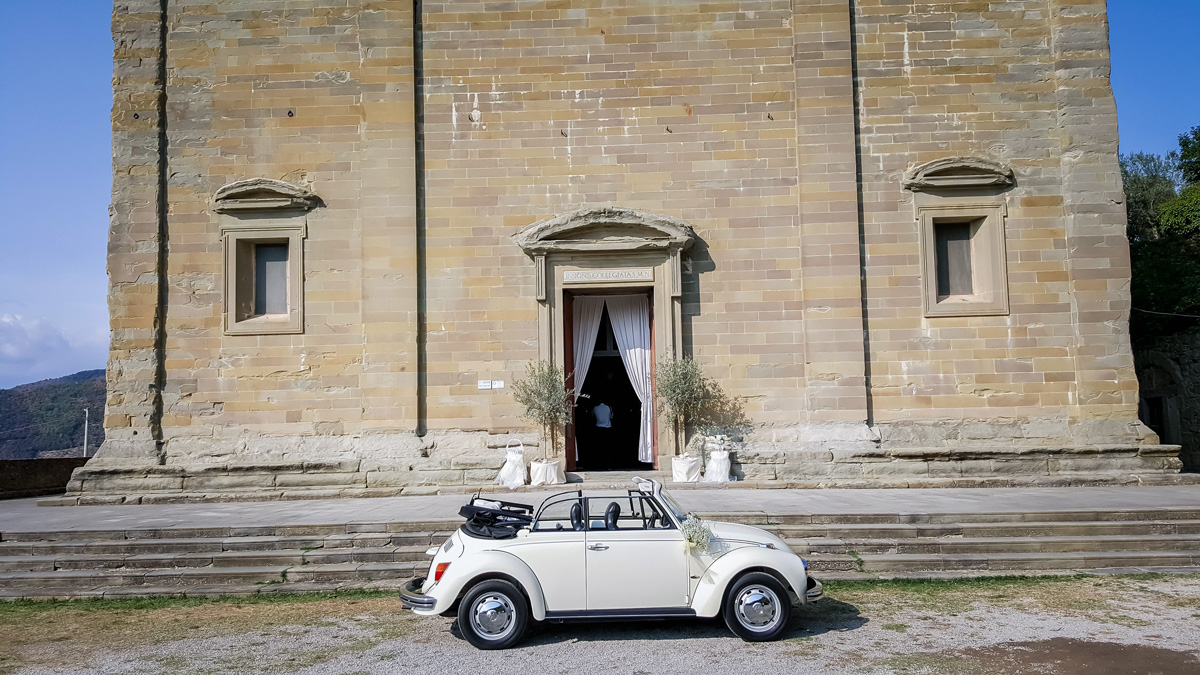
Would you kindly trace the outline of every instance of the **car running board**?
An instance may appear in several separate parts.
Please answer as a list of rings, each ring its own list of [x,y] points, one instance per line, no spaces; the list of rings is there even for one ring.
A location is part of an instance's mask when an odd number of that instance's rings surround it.
[[[693,618],[697,616],[694,609],[686,607],[678,608],[626,609],[573,610],[563,611],[546,611],[545,621],[553,623],[572,622],[635,621],[645,621]]]

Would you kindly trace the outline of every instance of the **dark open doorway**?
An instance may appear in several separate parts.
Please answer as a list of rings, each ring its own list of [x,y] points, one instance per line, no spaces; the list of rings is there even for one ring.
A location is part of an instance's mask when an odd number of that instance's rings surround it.
[[[649,465],[638,460],[639,426],[642,405],[630,381],[619,351],[607,308],[603,312],[592,358],[575,412],[574,437],[578,450],[575,469],[591,471],[644,469]]]

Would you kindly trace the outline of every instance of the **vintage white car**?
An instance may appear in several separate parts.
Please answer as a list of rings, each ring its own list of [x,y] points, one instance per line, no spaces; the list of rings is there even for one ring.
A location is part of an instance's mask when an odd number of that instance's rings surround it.
[[[822,585],[807,574],[807,564],[778,537],[748,525],[703,520],[712,535],[706,545],[691,545],[682,532],[688,514],[654,481],[634,480],[637,487],[622,494],[561,493],[547,498],[534,516],[532,506],[475,498],[459,511],[468,521],[441,546],[428,550],[433,559],[427,576],[410,580],[401,593],[402,601],[418,615],[457,616],[462,635],[480,649],[508,648],[519,642],[532,622],[613,621],[722,616],[730,629],[747,642],[778,639],[786,629],[793,605],[815,601],[822,596]]]

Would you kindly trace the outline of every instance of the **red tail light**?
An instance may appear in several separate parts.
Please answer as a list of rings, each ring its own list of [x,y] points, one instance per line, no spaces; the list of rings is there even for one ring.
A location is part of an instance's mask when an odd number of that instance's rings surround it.
[[[446,570],[450,566],[450,562],[444,562],[436,565],[434,575],[434,582],[440,581],[443,575]]]

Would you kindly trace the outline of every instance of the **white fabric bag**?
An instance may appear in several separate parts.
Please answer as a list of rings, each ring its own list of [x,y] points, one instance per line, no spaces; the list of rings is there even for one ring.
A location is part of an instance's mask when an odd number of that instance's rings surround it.
[[[725,483],[731,481],[730,475],[731,463],[728,450],[710,450],[704,475],[700,482],[711,483]]]
[[[530,484],[534,486],[564,484],[566,481],[565,475],[560,465],[557,461],[549,460],[534,460],[530,466],[530,475],[531,479]]]
[[[505,448],[506,454],[506,460],[497,477],[496,483],[513,490],[526,484],[526,473],[524,457],[524,445],[520,440],[515,439],[509,441]],[[517,447],[512,447],[513,443],[517,443]]]
[[[672,458],[672,478],[674,482],[687,482],[691,483],[698,482],[701,477],[701,473],[702,463],[700,458],[688,455],[683,455]]]

